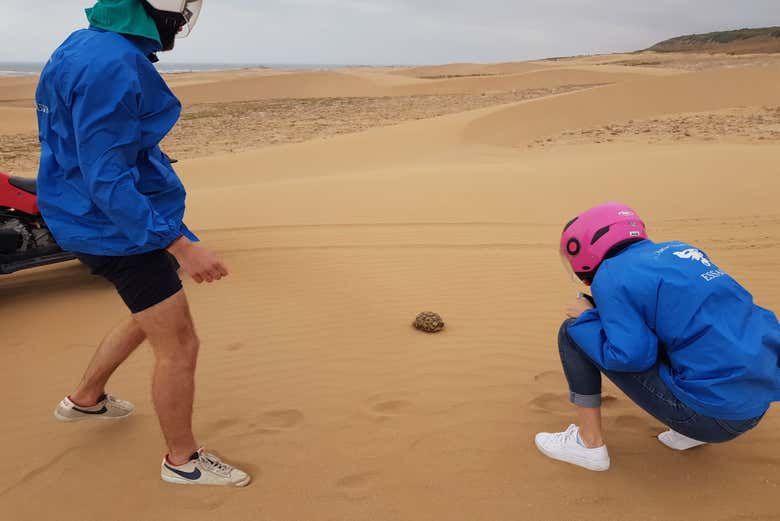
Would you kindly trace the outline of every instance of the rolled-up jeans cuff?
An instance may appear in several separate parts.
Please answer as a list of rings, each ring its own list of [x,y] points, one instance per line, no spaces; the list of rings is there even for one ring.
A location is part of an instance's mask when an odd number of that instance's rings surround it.
[[[597,408],[601,407],[602,401],[602,394],[586,395],[578,394],[570,390],[570,401],[575,405],[588,408]]]

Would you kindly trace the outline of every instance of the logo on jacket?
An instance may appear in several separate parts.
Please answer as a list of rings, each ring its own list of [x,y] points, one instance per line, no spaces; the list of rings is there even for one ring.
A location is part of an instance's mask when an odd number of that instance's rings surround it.
[[[712,263],[708,260],[704,253],[697,249],[692,248],[672,253],[677,257],[683,259],[689,259],[700,262],[707,267],[711,267]]]

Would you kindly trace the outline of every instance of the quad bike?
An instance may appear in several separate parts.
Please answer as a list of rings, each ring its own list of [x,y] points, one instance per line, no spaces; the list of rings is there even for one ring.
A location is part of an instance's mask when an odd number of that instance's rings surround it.
[[[12,273],[24,269],[42,266],[75,259],[74,254],[62,250],[56,242],[44,221],[37,204],[37,184],[35,179],[12,177],[0,171],[0,275]]]

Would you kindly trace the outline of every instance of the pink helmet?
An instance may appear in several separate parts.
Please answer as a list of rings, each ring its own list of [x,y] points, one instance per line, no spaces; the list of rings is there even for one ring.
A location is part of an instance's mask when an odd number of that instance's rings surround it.
[[[606,203],[587,210],[566,224],[561,237],[560,246],[561,253],[577,276],[586,283],[591,282],[598,267],[614,248],[648,238],[644,223],[631,207],[618,203]]]

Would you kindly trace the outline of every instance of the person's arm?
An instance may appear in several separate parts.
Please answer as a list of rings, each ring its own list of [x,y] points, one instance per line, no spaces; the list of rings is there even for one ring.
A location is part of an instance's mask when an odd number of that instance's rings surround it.
[[[92,74],[75,89],[72,105],[72,112],[77,144],[79,164],[91,199],[118,228],[135,244],[168,251],[175,256],[182,268],[198,283],[218,280],[229,274],[227,268],[212,252],[196,246],[183,234],[178,223],[169,221],[155,211],[148,197],[138,191],[136,183],[140,175],[136,163],[142,144],[140,101],[142,94],[136,71],[131,66],[119,60],[98,74]]]
[[[586,310],[568,330],[571,337],[596,363],[607,370],[623,372],[643,372],[652,367],[656,362],[658,354],[658,340],[653,331],[649,328],[636,304],[636,299],[631,297],[624,286],[619,281],[609,280],[610,273],[603,273],[601,279],[611,281],[594,296],[598,308]]]
[[[74,90],[71,107],[76,139],[79,165],[91,200],[134,244],[163,250],[183,234],[176,223],[170,222],[154,210],[148,197],[138,191],[136,183],[140,175],[136,165],[143,139],[141,127],[140,101],[142,94],[138,76],[132,65],[118,57],[116,62],[95,73],[87,73]]]

